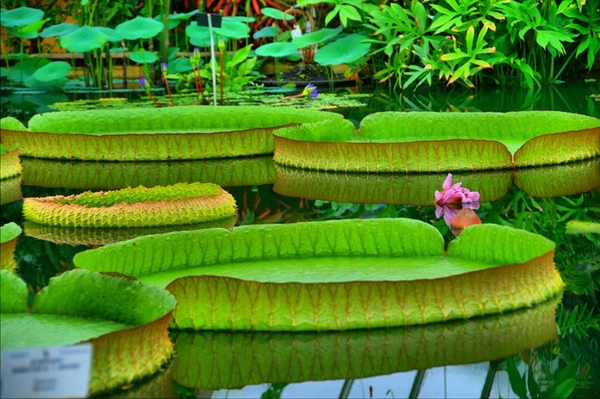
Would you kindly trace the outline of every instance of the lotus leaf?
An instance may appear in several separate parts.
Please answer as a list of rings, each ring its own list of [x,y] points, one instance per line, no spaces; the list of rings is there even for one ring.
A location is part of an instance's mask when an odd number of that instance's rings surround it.
[[[362,120],[358,132],[347,120],[325,121],[275,131],[276,141],[275,161],[280,164],[301,168],[350,172],[425,172],[494,169],[556,164],[592,158],[600,155],[600,119],[576,114],[552,111],[523,111],[503,113],[485,112],[477,113],[385,112],[371,114]]]
[[[48,82],[56,80],[65,78],[71,70],[71,66],[69,63],[62,61],[54,61],[36,70],[32,76],[36,79],[41,82]]]
[[[491,224],[468,226],[444,253],[444,240],[436,228],[423,222],[407,219],[376,219],[331,221],[285,225],[258,225],[237,227],[232,231],[217,229],[142,237],[77,254],[74,259],[76,266],[95,270],[117,272],[134,276],[144,282],[167,288],[179,300],[174,322],[175,328],[203,330],[341,330],[409,325],[461,319],[513,310],[543,302],[561,291],[564,284],[553,263],[554,243],[541,236],[521,230]]]
[[[349,64],[357,61],[366,55],[370,48],[370,43],[365,43],[364,40],[368,38],[359,34],[352,34],[326,45],[319,50],[315,55],[314,60],[321,65],[332,65]]]
[[[500,359],[543,344],[557,337],[555,314],[560,296],[528,309],[452,323],[438,323],[424,326],[358,331],[305,333],[179,332],[176,337],[175,347],[178,354],[172,365],[172,378],[183,386],[213,390],[240,388],[247,385],[283,381],[290,383],[322,380],[355,379],[417,369],[422,370],[446,365],[467,364]]]
[[[26,158],[22,159],[24,184],[29,186],[94,190],[112,190],[141,185],[146,187],[163,186],[184,182],[191,183],[195,182],[212,183],[227,187],[238,186],[255,186],[274,183],[276,178],[273,159],[269,156],[233,158],[214,160],[165,162],[73,162]]]
[[[22,28],[26,26],[39,21],[43,18],[44,14],[42,10],[34,8],[26,7],[20,7],[10,10],[3,10],[0,14],[0,21],[1,25],[9,28],[13,27]]]
[[[11,68],[8,74],[8,78],[15,83],[25,83],[37,70],[46,65],[50,63],[50,61],[44,58],[40,57],[32,57],[20,61]]]
[[[78,29],[81,26],[67,22],[64,22],[59,24],[46,28],[40,33],[40,37],[44,38],[55,37],[59,37],[64,36]]]
[[[10,35],[18,37],[22,39],[34,39],[39,37],[39,32],[43,26],[49,19],[49,18],[34,22],[24,27],[14,28],[16,27],[7,28],[7,30]]]
[[[175,303],[173,296],[163,290],[142,284],[127,278],[104,275],[84,270],[73,270],[51,279],[49,285],[36,294],[30,313],[27,307],[28,294],[25,282],[7,271],[1,270],[1,304],[2,322],[1,349],[5,350],[32,347],[63,346],[87,341],[93,344],[92,372],[90,382],[90,395],[121,386],[157,371],[169,360],[174,350],[167,329]]]
[[[142,186],[106,192],[87,192],[76,195],[24,199],[23,212],[26,219],[33,222],[47,225],[71,227],[146,227],[184,225],[219,220],[236,215],[236,206],[233,197],[217,185],[209,183],[179,183],[171,186],[146,188]]]
[[[114,29],[106,27],[96,27],[96,29],[107,37],[108,41],[113,43],[117,42],[121,42],[124,38],[123,35],[118,32]],[[119,47],[118,49],[119,53],[124,51],[122,47]]]
[[[298,46],[301,49],[308,46],[318,44],[329,40],[333,38],[339,34],[343,30],[343,26],[341,24],[338,28],[332,29],[326,28],[320,29],[315,32],[304,34],[301,36],[294,38],[292,42]]]
[[[148,51],[144,51],[143,49],[140,51],[132,52],[129,54],[129,58],[133,61],[137,63],[143,64],[157,62],[158,58],[155,53]]]
[[[121,23],[115,27],[116,32],[123,36],[127,40],[149,39],[154,37],[163,30],[164,24],[151,18],[137,16],[131,20]]]
[[[9,146],[20,142],[22,155],[40,158],[94,160],[171,160],[221,158],[273,153],[274,141],[271,131],[276,127],[326,119],[343,119],[343,115],[306,109],[273,108],[261,106],[235,106],[203,107],[181,106],[152,109],[122,109],[55,112],[35,115],[30,119],[28,131],[2,129],[2,142]]]
[[[253,17],[250,17],[238,15],[239,16],[225,16],[221,19],[224,21],[234,21],[246,23],[252,23],[256,21],[257,20]]]
[[[61,37],[59,41],[61,46],[71,52],[81,53],[88,52],[95,49],[102,48],[109,38],[96,27],[91,27],[86,25],[66,35]]]
[[[265,57],[271,56],[276,58],[280,58],[289,56],[296,53],[298,51],[298,47],[296,44],[288,42],[277,42],[275,43],[269,43],[262,46],[256,49],[256,54]]]
[[[10,222],[1,226],[0,229],[0,268],[11,271],[15,271],[17,268],[17,264],[14,257],[14,252],[17,240],[22,232],[21,227],[14,222]]]
[[[294,19],[294,16],[290,14],[284,14],[284,12],[278,9],[270,7],[263,7],[262,9],[261,7],[261,12],[264,16],[272,18],[278,20],[285,20],[289,21]]]
[[[244,23],[238,21],[226,20],[222,20],[222,24],[220,28],[213,28],[213,30],[216,34],[225,38],[236,39],[244,39],[249,37],[250,27]]]
[[[266,26],[253,34],[253,38],[256,39],[271,37],[276,37],[279,33],[279,27],[277,26]]]
[[[179,57],[168,63],[168,73],[170,74],[185,73],[193,70],[193,68],[190,62],[190,58],[186,57]]]

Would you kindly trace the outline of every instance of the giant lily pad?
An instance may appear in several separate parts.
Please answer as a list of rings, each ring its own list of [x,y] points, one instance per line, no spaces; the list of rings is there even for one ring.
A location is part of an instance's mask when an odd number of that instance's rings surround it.
[[[237,211],[234,198],[217,185],[209,183],[180,183],[170,186],[166,186],[127,188],[119,190],[94,193],[90,191],[76,195],[24,199],[23,214],[28,220],[39,224],[70,227],[154,227],[192,224],[218,220],[235,216]]]
[[[227,187],[238,186],[254,186],[275,183],[275,169],[273,160],[271,156],[232,158],[212,160],[165,162],[104,162],[62,161],[28,158],[21,160],[24,167],[23,177],[25,185],[39,187],[81,189],[88,190],[112,190],[141,185],[146,187],[163,186],[184,182],[191,183],[195,182],[212,183]]]
[[[12,147],[7,149],[1,142],[0,145],[0,180],[6,179],[20,175],[22,172],[22,167],[19,155],[20,151],[17,144],[13,144]]]
[[[1,307],[2,321],[1,350],[6,350],[33,347],[60,346],[89,342],[93,344],[92,372],[90,379],[90,393],[94,394],[130,383],[134,380],[158,371],[174,352],[167,328],[175,302],[174,298],[163,290],[142,284],[127,278],[103,275],[85,270],[73,270],[51,279],[49,285],[36,294],[30,313],[27,306],[28,294],[24,281],[7,271],[1,270]]]
[[[276,176],[274,191],[286,196],[329,201],[371,204],[395,204],[424,206],[433,205],[433,193],[441,188],[448,173],[396,173],[392,174],[372,173],[355,173],[333,172],[294,168],[276,165]],[[454,174],[455,181],[461,181],[464,186],[480,193],[480,202],[490,202],[502,198],[507,193],[513,182],[524,192],[535,197],[554,197],[584,193],[600,187],[600,158],[565,164],[539,167],[469,172],[458,172]],[[28,171],[24,166],[24,174]]]
[[[144,160],[173,160],[221,158],[273,153],[274,141],[271,133],[274,128],[294,123],[300,123],[328,119],[342,119],[342,115],[306,109],[290,109],[253,106],[230,106],[208,107],[181,106],[177,107],[75,111],[38,114],[30,119],[28,131],[4,128],[4,117],[0,122],[2,129],[2,142],[9,147],[19,142],[23,156],[58,159],[146,161]]]
[[[12,272],[17,269],[17,265],[14,254],[16,243],[22,231],[21,227],[14,222],[10,222],[1,226],[0,229],[0,268],[8,270]]]
[[[450,365],[476,363],[504,358],[541,345],[555,338],[557,334],[555,315],[560,296],[531,308],[492,316],[463,321],[399,328],[338,332],[269,333],[221,332],[179,332],[176,336],[175,348],[178,355],[172,363],[172,378],[183,386],[211,390],[240,388],[247,385],[283,381],[290,383],[309,381],[364,378],[370,376]]]
[[[437,229],[423,222],[407,219],[375,219],[332,221],[283,225],[258,225],[237,227],[232,231],[217,229],[142,237],[77,254],[73,261],[79,267],[132,275],[144,282],[167,288],[178,300],[174,323],[175,328],[203,330],[341,330],[421,324],[467,318],[513,310],[543,302],[561,291],[564,284],[553,262],[554,243],[541,236],[520,230],[491,224],[468,226],[444,253],[444,240]]]
[[[352,34],[326,45],[319,50],[315,55],[314,60],[321,65],[334,65],[349,64],[357,61],[366,55],[370,48],[370,43],[365,43],[366,37],[359,34]]]
[[[84,245],[85,246],[99,246],[129,240],[141,236],[167,233],[175,231],[185,231],[198,230],[210,228],[224,228],[228,229],[233,228],[237,220],[236,215],[207,222],[172,226],[133,228],[101,228],[69,227],[37,224],[27,221],[24,224],[25,235],[31,237],[59,244],[66,244],[74,246]]]
[[[22,177],[20,176],[6,179],[0,179],[0,205],[3,205],[23,199],[22,198],[22,190],[21,192]]]
[[[600,119],[574,114],[552,111],[524,111],[503,113],[482,113],[384,112],[371,114],[362,120],[358,132],[349,120],[327,121],[282,129],[275,131],[276,141],[275,161],[280,164],[301,168],[350,172],[424,172],[495,169],[562,163],[592,158],[600,155]]]
[[[151,18],[137,16],[131,20],[121,23],[115,27],[116,32],[123,36],[124,39],[130,40],[149,39],[154,37],[160,33],[163,29],[164,24]]]
[[[102,48],[109,38],[96,27],[91,27],[86,25],[60,38],[59,42],[61,46],[71,52],[82,53],[91,51],[95,49]]]

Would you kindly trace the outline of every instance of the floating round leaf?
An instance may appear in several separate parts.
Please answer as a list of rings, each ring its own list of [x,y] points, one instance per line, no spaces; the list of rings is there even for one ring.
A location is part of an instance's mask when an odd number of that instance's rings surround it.
[[[30,312],[27,307],[28,291],[25,282],[6,270],[0,271],[2,324],[1,351],[34,347],[65,346],[87,341],[93,345],[93,352],[90,380],[90,395],[129,384],[136,379],[155,373],[169,360],[173,353],[173,346],[170,340],[167,327],[175,302],[172,296],[163,290],[148,286],[124,277],[109,276],[82,270],[72,270],[50,280],[49,285],[36,294]]]
[[[5,129],[2,133],[2,142],[9,146],[20,142],[22,155],[43,158],[94,160],[170,160],[222,158],[273,153],[274,145],[272,130],[276,127],[333,118],[342,119],[340,114],[304,109],[289,109],[259,106],[231,106],[209,107],[175,106],[176,107],[90,110],[84,111],[50,112],[30,118],[28,131]]]
[[[9,10],[3,10],[0,14],[0,21],[1,25],[9,28],[14,27],[21,28],[31,24],[39,21],[43,18],[44,14],[42,10],[34,8],[26,7],[20,7],[15,9]]]
[[[158,58],[154,52],[141,50],[142,51],[137,51],[129,53],[129,58],[133,61],[141,64],[157,62]]]
[[[42,82],[47,82],[63,78],[67,76],[71,69],[71,65],[69,63],[62,61],[54,61],[38,69],[32,76],[38,80]]]
[[[84,53],[102,47],[108,41],[108,37],[97,28],[88,26],[86,25],[60,38],[60,45],[71,52]]]
[[[214,33],[218,35],[226,38],[235,39],[244,39],[249,37],[250,27],[246,24],[241,22],[228,20],[223,20],[220,28],[213,28]]]
[[[81,26],[74,24],[68,22],[65,22],[46,28],[40,33],[40,37],[44,38],[55,37],[61,37],[66,35],[77,30]]]
[[[557,297],[528,309],[463,321],[397,328],[336,332],[272,333],[258,332],[178,332],[175,342],[176,356],[171,367],[173,380],[184,386],[208,390],[237,389],[250,385],[280,381],[291,383],[311,381],[354,379],[414,370],[420,370],[449,365],[478,363],[503,358],[544,344],[557,336],[555,313],[561,298]]]
[[[6,270],[13,272],[17,269],[18,265],[14,257],[14,252],[17,240],[22,232],[21,227],[14,222],[10,222],[1,226],[0,229],[0,268]]]
[[[153,19],[139,16],[137,16],[131,20],[122,23],[116,26],[115,30],[127,40],[135,40],[152,38],[162,31],[164,24]]]
[[[314,58],[315,61],[321,65],[336,65],[353,63],[366,55],[370,48],[370,43],[366,43],[362,42],[367,38],[365,36],[358,34],[352,34],[330,43],[319,49]]]
[[[284,12],[278,9],[269,7],[263,7],[265,8],[261,8],[261,12],[264,16],[272,18],[278,20],[283,20],[285,19],[286,21],[293,20],[294,16],[290,14],[284,14]]]
[[[287,42],[278,42],[276,43],[269,43],[262,46],[256,49],[256,54],[265,57],[271,56],[277,58],[289,56],[297,52],[299,47],[296,44]]]
[[[553,261],[555,243],[539,235],[499,225],[483,224],[465,227],[460,237],[450,243],[448,251],[444,252],[444,239],[435,227],[417,220],[395,218],[391,219],[359,219],[303,223],[240,226],[230,231],[219,229],[148,236],[79,253],[73,258],[76,266],[93,270],[131,275],[146,283],[166,287],[178,300],[174,323],[177,328],[204,330],[341,330],[423,324],[500,313],[541,303],[559,294],[564,285]]]
[[[339,34],[343,30],[343,26],[341,24],[338,28],[332,29],[326,28],[320,29],[315,32],[304,34],[300,36],[293,39],[292,42],[297,45],[300,49],[308,46],[318,44],[324,42],[333,38]]]
[[[147,227],[181,225],[199,223],[227,218],[235,215],[237,210],[233,197],[217,185],[208,183],[179,183],[171,186],[146,188],[142,186],[112,191],[94,193],[89,191],[78,195],[35,198],[25,198],[23,205],[23,213],[26,219],[39,224],[59,226],[92,227]]]
[[[434,172],[466,170],[498,169],[568,162],[592,158],[600,155],[600,119],[582,115],[553,111],[524,111],[504,113],[484,112],[475,113],[403,112],[383,112],[370,114],[361,121],[359,131],[355,130],[353,124],[347,120],[325,121],[275,130],[276,143],[275,162],[285,165],[300,168],[351,172]],[[553,142],[553,151],[549,154],[545,147],[538,144]]]

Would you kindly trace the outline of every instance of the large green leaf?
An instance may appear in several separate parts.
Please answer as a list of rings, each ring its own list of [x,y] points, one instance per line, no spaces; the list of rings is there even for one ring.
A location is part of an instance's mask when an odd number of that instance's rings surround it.
[[[36,79],[42,82],[48,82],[60,79],[65,78],[71,70],[71,66],[69,63],[62,61],[54,61],[36,70],[32,76]]]
[[[129,187],[115,191],[97,192],[88,191],[78,195],[36,198],[30,197],[23,201],[23,214],[26,219],[35,223],[54,226],[96,228],[115,228],[119,227],[138,228],[194,224],[218,220],[235,216],[237,210],[234,198],[217,185],[210,183],[178,183],[171,186],[159,186],[148,188],[141,186],[134,188]]]
[[[1,148],[0,155],[0,179],[5,179],[14,177],[20,175],[22,172],[22,165],[20,161],[20,151],[17,146],[13,145],[12,147],[7,150],[4,146],[0,144]]]
[[[29,158],[22,158],[24,184],[29,186],[94,190],[112,190],[141,185],[146,187],[165,186],[183,182],[191,183],[195,182],[212,183],[225,187],[242,186],[254,186],[274,183],[276,178],[274,163],[271,156],[232,158],[216,160],[186,161],[170,162],[101,162],[63,161]]]
[[[468,226],[451,245],[445,257],[443,238],[435,228],[420,221],[405,219],[378,219],[374,220],[349,220],[287,225],[243,226],[230,231],[218,229],[143,237],[77,254],[74,261],[80,267],[132,275],[148,283],[166,287],[179,299],[174,322],[177,328],[241,330],[340,330],[429,323],[511,310],[541,302],[560,292],[563,283],[552,261],[554,244],[543,237],[520,230],[494,225]]]
[[[44,58],[40,57],[32,57],[20,61],[11,68],[8,74],[8,79],[14,83],[19,83],[24,84],[37,70],[50,63],[50,61]]]
[[[261,12],[264,16],[272,18],[278,20],[285,20],[289,21],[294,19],[294,16],[290,14],[284,14],[284,12],[278,9],[270,7],[263,7],[262,9],[261,7]]]
[[[298,47],[296,44],[288,42],[277,42],[275,43],[269,43],[262,46],[256,49],[256,54],[265,57],[271,56],[277,58],[287,57],[288,56],[294,54],[298,51]]]
[[[142,236],[166,233],[177,231],[187,231],[211,228],[223,228],[228,229],[233,228],[237,221],[236,215],[230,217],[202,223],[188,224],[175,226],[136,228],[100,228],[68,227],[45,225],[24,221],[24,226],[26,236],[61,244],[68,244],[74,246],[82,245],[89,246],[100,246],[127,240]]]
[[[0,21],[1,25],[9,28],[13,27],[22,28],[33,23],[40,21],[44,15],[44,11],[35,8],[25,7],[20,7],[10,10],[5,10],[3,9],[0,13]]]
[[[32,117],[29,122],[29,131],[3,129],[2,142],[9,146],[19,142],[24,156],[44,158],[95,160],[176,160],[236,157],[272,153],[274,149],[272,131],[274,127],[326,119],[343,119],[343,115],[306,109],[273,108],[261,106],[231,106],[209,107],[180,106],[174,107],[76,111],[46,113]]]
[[[118,34],[122,35],[124,39],[129,40],[149,39],[154,37],[160,33],[163,29],[164,24],[151,18],[138,16],[137,16],[131,20],[121,23],[114,28]]]
[[[279,165],[275,165],[276,175],[276,181],[273,189],[278,193],[286,196],[329,201],[371,204],[395,204],[425,206],[432,206],[434,201],[434,194],[436,190],[441,190],[448,173],[438,174],[433,173],[421,174],[383,174],[331,172],[292,168]],[[480,193],[480,202],[490,202],[502,198],[508,191],[512,184],[513,170],[498,170],[497,171],[459,172],[453,175],[454,181],[461,181],[463,186]],[[27,174],[28,168],[24,168],[24,173]]]
[[[18,238],[22,232],[21,227],[14,222],[10,222],[1,226],[0,229],[0,268],[15,272],[18,266],[14,257],[14,252]],[[3,185],[1,188],[6,189]]]
[[[168,335],[167,324],[175,304],[174,298],[163,290],[157,289],[123,277],[114,277],[82,270],[73,270],[51,279],[49,285],[41,290],[34,299],[31,312],[27,310],[27,289],[24,282],[4,269],[1,273],[2,288],[1,295],[2,323],[1,350],[43,346],[69,345],[89,340],[94,345],[90,393],[96,393],[123,385],[141,377],[156,372],[172,355],[173,349]]]
[[[357,61],[366,55],[370,48],[370,43],[365,43],[366,37],[359,34],[352,34],[340,39],[339,39],[319,49],[314,58],[315,62],[325,66],[330,65],[350,64]]]
[[[91,27],[86,25],[60,38],[59,42],[61,46],[71,52],[82,53],[90,51],[98,48],[102,48],[109,38],[96,27]]]
[[[280,129],[275,132],[277,142],[274,160],[284,165],[302,168],[351,172],[424,172],[513,168],[513,152],[515,166],[554,164],[590,158],[600,155],[600,119],[576,114],[552,111],[523,111],[503,113],[484,112],[480,113],[390,112],[373,113],[361,121],[360,129],[357,133],[347,121],[327,121]],[[551,147],[546,147],[540,143],[553,143]]]
[[[21,227],[13,222],[5,224],[0,227],[0,243],[4,243],[12,240],[20,235],[22,231]]]
[[[153,52],[149,51],[146,51],[142,49],[141,51],[137,51],[129,53],[129,58],[133,61],[140,64],[153,63],[157,61],[158,59],[157,55]]]
[[[22,193],[21,189],[22,181],[22,176],[18,176],[14,177],[0,180],[0,205],[4,205],[13,202],[18,201],[22,199]]]
[[[341,24],[338,28],[332,29],[326,28],[320,29],[315,32],[304,34],[301,36],[294,38],[292,42],[297,45],[300,49],[308,46],[318,44],[329,40],[333,38],[339,34],[343,30],[343,26]]]
[[[423,326],[339,332],[327,332],[309,333],[181,332],[177,333],[175,344],[177,355],[171,368],[173,380],[184,386],[212,390],[240,388],[247,385],[284,381],[290,383],[313,381],[362,378],[412,370],[421,370],[448,365],[476,363],[503,358],[528,349],[538,347],[557,336],[555,312],[561,297],[557,297],[531,308],[507,313],[451,323],[439,323]]]
[[[44,38],[55,37],[61,37],[73,32],[81,26],[67,22],[64,22],[59,24],[46,28],[40,33],[40,37]]]
[[[244,39],[249,37],[250,28],[247,24],[237,21],[227,20],[223,20],[220,28],[213,28],[214,33],[220,36],[225,38],[236,39]]]

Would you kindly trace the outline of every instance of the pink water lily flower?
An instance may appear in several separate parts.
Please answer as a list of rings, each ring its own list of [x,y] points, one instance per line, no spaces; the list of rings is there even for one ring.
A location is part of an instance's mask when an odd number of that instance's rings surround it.
[[[479,204],[480,194],[475,191],[471,191],[467,188],[461,187],[462,182],[452,184],[452,174],[449,173],[443,184],[443,192],[435,191],[435,205],[436,209],[435,213],[437,218],[443,217],[447,225],[450,226],[452,220],[463,207],[467,207],[474,210],[479,209]]]

